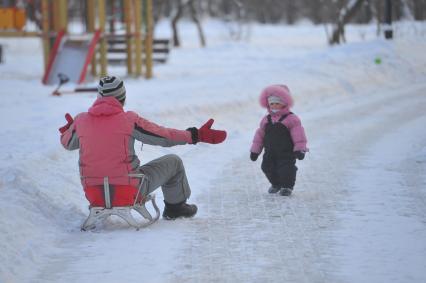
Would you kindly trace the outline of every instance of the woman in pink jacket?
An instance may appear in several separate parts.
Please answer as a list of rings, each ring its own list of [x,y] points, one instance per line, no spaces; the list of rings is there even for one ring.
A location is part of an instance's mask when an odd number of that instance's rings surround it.
[[[134,149],[135,140],[151,145],[170,146],[203,142],[216,144],[224,141],[226,137],[226,132],[212,129],[213,120],[211,119],[199,129],[194,127],[183,130],[162,127],[141,117],[134,112],[122,110],[126,97],[126,91],[122,80],[117,77],[112,76],[101,78],[98,88],[99,93],[97,99],[87,112],[78,114],[74,119],[67,113],[66,118],[68,123],[60,128],[62,145],[69,150],[79,149],[79,167],[83,187],[103,184],[103,178],[108,177],[110,183],[118,185],[138,184],[138,180],[128,176],[133,173],[143,173],[145,177],[143,184],[143,190],[150,193],[161,186],[164,196],[165,208],[162,215],[166,219],[174,219],[180,217],[193,217],[197,211],[196,205],[186,203],[191,193],[182,161],[177,155],[171,154],[161,157],[141,166]]]
[[[250,159],[255,162],[264,148],[265,150],[261,167],[271,185],[268,191],[270,193],[279,193],[284,196],[290,196],[295,184],[297,167],[296,166],[296,159],[303,160],[306,152],[308,151],[306,136],[300,120],[290,109],[293,105],[293,101],[287,86],[283,85],[272,85],[267,87],[261,92],[260,99],[260,104],[268,110],[268,114],[261,120],[260,125],[255,134],[251,148]]]

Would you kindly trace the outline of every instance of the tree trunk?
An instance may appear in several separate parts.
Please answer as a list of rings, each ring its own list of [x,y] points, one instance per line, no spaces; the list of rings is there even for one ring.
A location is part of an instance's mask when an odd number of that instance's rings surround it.
[[[203,30],[200,22],[197,16],[197,14],[196,10],[194,6],[194,1],[192,0],[190,0],[188,3],[190,10],[192,19],[196,25],[198,32],[201,46],[204,47],[206,46],[206,42]]]
[[[426,0],[413,0],[414,8],[413,6],[415,20],[421,21],[425,19],[425,18]]]
[[[344,28],[347,23],[353,18],[360,9],[362,5],[365,0],[356,0],[353,4],[352,6],[346,8],[346,11],[342,10],[341,10],[335,27],[329,42],[332,46],[334,44],[339,44],[343,39],[344,41]]]
[[[288,0],[285,2],[286,20],[287,24],[291,25],[295,23],[296,19],[296,10],[295,1],[293,0]]]
[[[154,26],[155,26],[162,17],[164,13],[165,0],[157,0],[157,5],[154,6],[153,16]]]
[[[175,15],[172,20],[173,39],[173,46],[178,47],[180,46],[180,41],[177,27],[177,23],[181,17],[183,12],[183,5],[182,0],[179,0],[177,11]]]
[[[378,1],[368,0],[368,5],[370,9],[371,13],[376,20],[376,33],[377,37],[379,37],[381,33],[381,18],[382,18],[381,14],[380,3],[376,2]]]
[[[314,24],[318,24],[322,22],[323,19],[322,14],[322,6],[320,1],[312,1],[312,3],[310,3],[309,10],[309,18],[312,19],[312,20]]]

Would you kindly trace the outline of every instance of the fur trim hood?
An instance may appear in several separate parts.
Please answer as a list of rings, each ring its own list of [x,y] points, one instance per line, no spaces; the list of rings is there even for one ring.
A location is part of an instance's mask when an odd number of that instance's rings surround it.
[[[285,85],[270,85],[263,90],[260,95],[259,101],[261,106],[268,109],[269,111],[268,97],[273,96],[280,97],[283,102],[287,106],[284,108],[288,110],[294,105],[293,100],[291,96],[289,88]]]

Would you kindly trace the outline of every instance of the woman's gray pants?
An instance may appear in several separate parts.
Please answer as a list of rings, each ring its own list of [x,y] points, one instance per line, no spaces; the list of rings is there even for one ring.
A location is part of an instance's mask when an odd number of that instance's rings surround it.
[[[150,193],[152,192],[161,186],[163,193],[165,202],[172,204],[180,203],[188,199],[191,193],[190,187],[186,175],[183,163],[180,157],[174,154],[169,154],[153,160],[139,167],[139,170],[146,176],[142,185],[142,191]]]

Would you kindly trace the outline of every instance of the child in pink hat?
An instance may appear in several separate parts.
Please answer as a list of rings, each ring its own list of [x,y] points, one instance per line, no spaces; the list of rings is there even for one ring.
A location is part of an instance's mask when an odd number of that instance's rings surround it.
[[[275,193],[280,192],[280,195],[287,196],[291,195],[295,184],[297,168],[296,165],[296,159],[303,160],[307,151],[307,141],[304,129],[298,116],[289,111],[293,104],[293,100],[290,94],[288,87],[284,85],[272,85],[267,87],[261,92],[260,99],[260,105],[268,110],[268,114],[261,119],[260,126],[256,131],[251,148],[250,159],[255,162],[263,149],[265,149],[261,166],[262,170],[271,184],[268,193]]]

